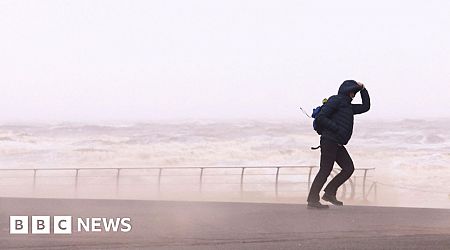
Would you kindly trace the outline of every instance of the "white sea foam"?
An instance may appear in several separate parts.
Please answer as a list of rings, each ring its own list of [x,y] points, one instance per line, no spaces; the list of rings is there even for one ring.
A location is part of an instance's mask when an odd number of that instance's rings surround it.
[[[312,129],[311,124],[299,121],[285,121],[273,122],[255,121],[160,123],[144,123],[112,125],[105,124],[9,125],[0,126],[0,160],[1,168],[106,167],[181,166],[250,165],[319,165],[320,150],[312,151],[310,147],[319,145],[319,137]],[[446,120],[427,121],[421,120],[407,120],[394,122],[356,122],[352,139],[347,146],[356,166],[377,167],[374,178],[381,183],[404,186],[427,190],[437,190],[450,193],[448,186],[450,179],[450,133],[448,129],[450,121]]]

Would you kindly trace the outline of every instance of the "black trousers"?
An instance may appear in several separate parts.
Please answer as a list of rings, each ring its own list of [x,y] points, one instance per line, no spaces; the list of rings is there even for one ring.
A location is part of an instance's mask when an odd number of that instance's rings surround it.
[[[326,194],[331,195],[336,195],[338,189],[345,181],[349,179],[354,171],[354,165],[352,160],[345,147],[325,138],[321,138],[320,142],[321,150],[320,169],[315,178],[312,184],[307,200],[309,202],[315,202],[320,200],[319,194],[322,188],[331,172],[333,168],[334,162],[338,163],[342,170],[330,181],[324,190]]]

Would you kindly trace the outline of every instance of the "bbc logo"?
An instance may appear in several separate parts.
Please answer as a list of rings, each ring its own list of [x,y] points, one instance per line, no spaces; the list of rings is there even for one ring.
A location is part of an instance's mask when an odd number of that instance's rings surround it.
[[[10,234],[51,234],[49,233],[58,234],[72,234],[72,216],[10,216]],[[132,228],[131,223],[131,218],[127,217],[121,218],[92,217],[94,218],[76,218],[75,222],[75,232],[122,232],[126,233],[131,231]],[[31,233],[29,228],[31,224]],[[53,231],[51,233],[52,227]]]
[[[31,234],[50,234],[51,224],[51,216],[31,216]],[[29,234],[29,216],[10,216],[10,234]],[[53,234],[72,234],[72,216],[53,216]]]

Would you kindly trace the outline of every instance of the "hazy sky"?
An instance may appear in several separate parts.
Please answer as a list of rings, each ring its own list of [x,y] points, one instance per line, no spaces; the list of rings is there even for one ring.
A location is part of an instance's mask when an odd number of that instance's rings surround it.
[[[372,110],[363,117],[377,118],[384,117],[393,118],[450,117],[450,14],[450,1],[394,1],[390,0],[368,1],[276,1],[254,0],[200,1],[178,0],[149,1],[111,0],[34,1],[0,0],[0,121],[68,120],[72,121],[134,119],[142,120],[200,118],[302,118],[299,106],[311,109],[320,103],[322,98],[336,93],[341,82],[346,79],[355,79],[365,83],[372,99]]]

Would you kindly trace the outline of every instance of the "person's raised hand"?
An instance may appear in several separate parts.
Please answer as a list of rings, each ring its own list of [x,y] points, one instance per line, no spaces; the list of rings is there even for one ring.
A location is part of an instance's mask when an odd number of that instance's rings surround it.
[[[357,82],[357,83],[361,88],[361,90],[365,88],[364,84],[360,82]]]

